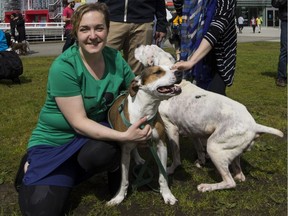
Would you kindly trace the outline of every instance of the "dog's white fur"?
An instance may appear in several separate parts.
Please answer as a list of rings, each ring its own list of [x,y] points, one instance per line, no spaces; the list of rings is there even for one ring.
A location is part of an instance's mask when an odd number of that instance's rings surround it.
[[[157,65],[157,66],[162,65],[170,66],[175,63],[175,59],[174,58],[171,54],[166,52],[160,48],[156,45],[150,45],[146,46],[142,45],[135,49],[135,58],[142,63],[145,67]]]
[[[173,71],[166,66],[162,66],[160,67],[152,67],[146,68],[142,74],[136,78],[132,87],[130,85],[130,92],[136,85],[137,89],[136,93],[129,94],[127,98],[127,106],[126,113],[130,122],[133,123],[146,116],[148,119],[152,118],[156,113],[158,117],[151,126],[153,130],[152,135],[152,140],[157,144],[157,152],[161,162],[166,170],[167,164],[167,147],[166,149],[164,126],[159,114],[158,113],[158,107],[161,101],[180,93],[180,88],[174,85],[178,80]],[[130,152],[138,145],[135,143],[124,143],[121,145],[122,149],[122,157],[121,161],[122,179],[120,188],[115,197],[106,204],[110,206],[116,205],[122,202],[126,195],[129,182],[128,181],[128,175],[130,163]],[[160,172],[159,176],[160,192],[166,204],[175,204],[177,200],[171,192],[168,186],[168,184],[161,172]],[[119,117],[118,108],[119,101],[116,100],[109,113],[110,122],[116,130],[125,130],[123,123]],[[171,92],[163,92],[161,93],[157,90],[162,86],[170,86],[173,85]]]
[[[179,134],[193,137],[198,156],[198,160],[205,164],[205,147],[207,147],[207,152],[217,169],[221,175],[223,181],[219,183],[209,184],[204,183],[197,186],[198,190],[202,192],[236,187],[235,179],[241,181],[245,181],[245,177],[241,170],[240,161],[240,157],[243,152],[251,147],[258,136],[263,133],[268,133],[283,137],[283,133],[276,129],[262,125],[257,124],[245,106],[236,101],[224,96],[204,90],[187,81],[183,80],[180,85],[183,93],[160,103],[159,111],[164,122],[167,134],[172,145],[173,163],[168,169],[168,173],[173,173],[178,166],[181,165],[180,155]],[[153,56],[157,56],[159,52],[161,57],[163,50],[159,48],[157,49],[147,46],[145,48],[147,56],[143,56],[142,48],[139,48],[142,55],[140,61],[145,65],[153,65]],[[228,167],[230,163],[234,174],[234,179],[233,179]],[[162,59],[155,59],[154,64],[162,63]],[[171,61],[167,66],[170,66],[175,62]],[[166,58],[163,62],[168,62]]]

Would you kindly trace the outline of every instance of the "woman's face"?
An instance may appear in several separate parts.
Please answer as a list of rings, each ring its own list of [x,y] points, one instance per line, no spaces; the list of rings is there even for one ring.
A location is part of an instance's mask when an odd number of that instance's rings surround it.
[[[107,27],[105,23],[104,16],[103,14],[98,12],[99,11],[91,11],[86,13],[82,16],[77,33],[78,42],[80,49],[83,53],[90,54],[100,53],[105,46],[107,41],[108,30]]]

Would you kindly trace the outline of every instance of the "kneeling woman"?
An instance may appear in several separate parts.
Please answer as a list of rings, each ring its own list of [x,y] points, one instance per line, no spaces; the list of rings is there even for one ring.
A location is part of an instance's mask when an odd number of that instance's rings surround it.
[[[46,101],[40,113],[37,125],[33,132],[28,144],[27,155],[19,167],[18,179],[21,183],[19,187],[19,205],[23,215],[38,215],[56,216],[65,214],[65,206],[73,186],[100,172],[107,171],[111,193],[115,193],[120,183],[120,168],[121,142],[135,141],[141,143],[145,142],[151,135],[151,129],[148,125],[142,130],[138,127],[147,120],[141,119],[124,132],[119,132],[111,129],[107,123],[107,111],[113,101],[121,91],[127,89],[134,76],[129,66],[123,59],[120,52],[105,46],[109,29],[109,16],[107,6],[101,3],[85,4],[78,7],[72,18],[73,28],[72,32],[77,42],[64,53],[55,59],[49,70]]]

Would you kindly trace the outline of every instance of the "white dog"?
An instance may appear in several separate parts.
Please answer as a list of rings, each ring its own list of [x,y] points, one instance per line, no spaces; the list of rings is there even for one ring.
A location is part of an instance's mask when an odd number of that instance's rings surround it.
[[[125,131],[130,125],[125,124],[128,120],[131,124],[146,116],[149,120],[147,121],[151,126],[153,130],[152,135],[152,139],[155,143],[157,147],[157,153],[165,171],[167,166],[167,151],[165,139],[165,131],[163,123],[158,112],[158,107],[161,101],[169,98],[180,93],[181,92],[181,88],[175,84],[180,82],[182,78],[182,74],[180,77],[166,66],[155,66],[146,68],[131,84],[129,90],[129,94],[118,98],[114,103],[109,112],[109,120],[114,129],[121,131]],[[128,186],[128,175],[130,163],[130,151],[135,148],[137,144],[135,143],[124,143],[121,145],[122,149],[121,167],[122,175],[121,186],[115,197],[110,200],[107,204],[110,206],[116,205],[122,202],[126,195]],[[160,171],[159,177],[160,191],[166,204],[175,204],[177,200],[171,192],[168,186],[168,183]]]
[[[240,157],[243,152],[251,147],[258,136],[263,133],[268,133],[283,137],[283,133],[276,129],[262,125],[257,124],[245,106],[227,97],[211,92],[202,89],[187,81],[183,80],[180,85],[182,90],[181,94],[160,103],[159,110],[160,114],[164,122],[167,134],[173,147],[173,163],[168,169],[168,173],[173,173],[177,166],[181,165],[179,139],[179,134],[194,137],[196,141],[195,146],[198,155],[198,159],[203,163],[205,160],[205,145],[207,148],[207,152],[222,177],[223,182],[212,184],[200,184],[197,188],[201,192],[232,188],[236,187],[235,180],[245,181],[245,177],[241,170],[240,161]],[[137,58],[145,65],[153,65],[153,63],[162,63],[163,50],[154,46],[142,46],[135,50],[135,57],[141,52],[141,59]],[[232,166],[232,170],[234,174],[234,180],[229,170],[230,163]],[[175,61],[171,61],[167,66],[171,66]],[[163,62],[170,61],[167,57]],[[155,56],[161,56],[160,59]]]

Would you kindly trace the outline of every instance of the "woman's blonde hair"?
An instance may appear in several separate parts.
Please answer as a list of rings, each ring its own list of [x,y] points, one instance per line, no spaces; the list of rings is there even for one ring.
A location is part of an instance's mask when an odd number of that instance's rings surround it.
[[[73,26],[71,34],[73,35],[71,36],[77,39],[77,32],[79,28],[80,23],[84,14],[88,13],[86,12],[97,11],[105,16],[104,17],[105,23],[107,27],[108,31],[110,27],[110,24],[109,11],[107,5],[104,3],[97,2],[95,3],[89,3],[81,5],[78,7],[77,8],[73,14],[72,19],[71,17],[71,22]]]

